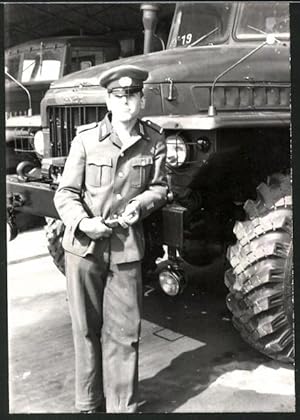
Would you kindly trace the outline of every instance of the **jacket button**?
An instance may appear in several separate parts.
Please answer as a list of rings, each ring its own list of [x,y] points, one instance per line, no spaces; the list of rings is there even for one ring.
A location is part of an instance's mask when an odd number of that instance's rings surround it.
[[[119,177],[122,178],[124,177],[124,173],[120,171],[118,174]]]
[[[122,199],[122,195],[121,194],[117,194],[116,197],[119,201],[120,200]]]
[[[120,155],[122,158],[124,155],[123,151]]]

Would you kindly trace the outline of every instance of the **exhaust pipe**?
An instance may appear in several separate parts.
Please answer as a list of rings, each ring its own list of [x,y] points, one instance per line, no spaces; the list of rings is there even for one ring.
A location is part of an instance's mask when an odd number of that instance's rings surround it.
[[[158,17],[157,17],[159,9],[159,5],[155,4],[146,3],[141,5],[141,10],[143,11],[143,15],[144,37],[144,54],[150,53],[152,48],[152,43],[153,35],[155,32]]]

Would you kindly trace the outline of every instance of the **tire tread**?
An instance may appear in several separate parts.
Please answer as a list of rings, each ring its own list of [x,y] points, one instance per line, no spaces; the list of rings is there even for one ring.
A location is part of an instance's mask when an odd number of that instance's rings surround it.
[[[247,200],[244,207],[247,217],[245,221],[239,221],[235,224],[234,231],[238,241],[228,249],[227,254],[231,267],[225,274],[225,283],[229,291],[226,302],[229,310],[233,313],[233,324],[247,343],[269,357],[286,362],[292,362],[294,357],[293,338],[293,325],[287,313],[288,304],[285,291],[285,282],[291,280],[291,273],[287,271],[287,260],[291,257],[292,235],[292,215],[291,184],[289,176],[276,174],[268,178],[267,183],[261,183],[257,188],[257,201]]]

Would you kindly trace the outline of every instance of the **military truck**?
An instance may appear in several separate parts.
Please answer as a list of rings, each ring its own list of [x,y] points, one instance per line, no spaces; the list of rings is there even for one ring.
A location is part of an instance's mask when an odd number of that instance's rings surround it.
[[[6,132],[6,173],[15,173],[18,163],[23,162],[21,169],[26,166],[27,170],[39,164],[41,156],[40,143],[41,128],[40,105],[41,100],[48,89],[51,82],[63,76],[76,71],[119,58],[120,52],[119,42],[94,36],[62,36],[37,39],[10,47],[5,52],[5,96]]]
[[[8,178],[8,191],[11,207],[16,211],[34,212],[51,218],[47,230],[49,249],[58,267],[64,271],[63,251],[61,244],[63,229],[52,202],[53,194],[58,184],[71,143],[79,126],[101,119],[106,112],[104,92],[99,86],[99,77],[106,68],[123,63],[138,65],[149,70],[150,75],[144,86],[146,105],[143,118],[148,119],[164,129],[167,147],[167,168],[171,201],[161,210],[161,217],[152,218],[147,234],[151,259],[157,260],[161,244],[166,251],[166,262],[158,267],[158,282],[166,294],[174,296],[182,292],[186,284],[185,263],[201,266],[210,264],[226,251],[229,267],[225,273],[225,283],[229,291],[226,300],[235,326],[250,345],[271,358],[285,362],[293,361],[294,354],[293,331],[293,265],[290,130],[289,11],[287,2],[217,2],[177,3],[166,50],[151,53],[151,32],[155,27],[155,6],[148,8],[146,54],[98,66],[67,76],[52,84],[41,103],[44,150],[40,171],[36,179],[27,175],[27,183],[12,177]]]

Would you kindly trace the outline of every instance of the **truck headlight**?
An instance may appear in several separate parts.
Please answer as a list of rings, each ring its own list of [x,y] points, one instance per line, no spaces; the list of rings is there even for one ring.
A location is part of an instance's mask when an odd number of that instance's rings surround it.
[[[167,165],[171,166],[172,167],[181,167],[186,160],[187,156],[187,147],[185,143],[183,138],[180,135],[176,134],[172,134],[166,138],[167,152],[166,161]]]
[[[165,293],[170,296],[174,296],[178,295],[182,292],[186,285],[186,281],[183,274],[182,270],[178,270],[173,268],[172,266],[168,266],[159,273],[159,282],[160,286],[164,292]]]
[[[36,132],[34,136],[34,148],[37,154],[41,156],[43,156],[45,151],[44,149],[45,147],[44,136],[42,130],[40,130]]]

